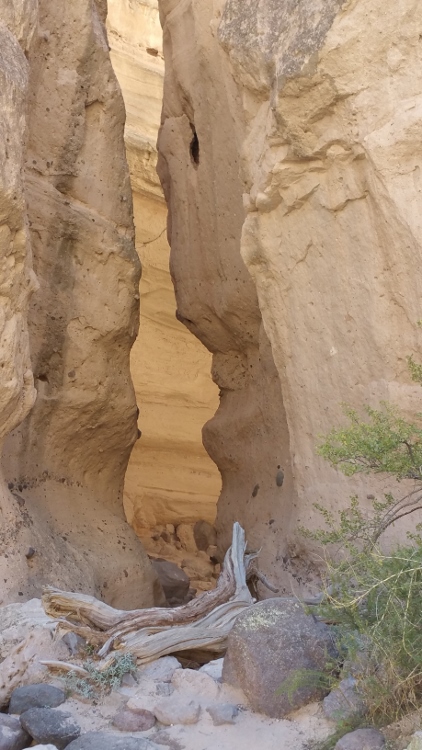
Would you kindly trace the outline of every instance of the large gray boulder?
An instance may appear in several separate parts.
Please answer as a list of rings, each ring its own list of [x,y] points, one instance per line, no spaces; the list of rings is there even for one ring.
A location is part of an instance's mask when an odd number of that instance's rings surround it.
[[[253,709],[276,718],[282,718],[293,710],[323,697],[327,693],[318,682],[318,678],[325,669],[329,660],[335,658],[336,652],[332,630],[325,624],[317,621],[312,615],[307,615],[299,602],[295,599],[273,598],[258,603],[249,608],[237,618],[228,640],[228,647],[223,666],[223,681],[241,688],[248,698]],[[298,686],[290,693],[278,692],[285,680],[298,677]]]

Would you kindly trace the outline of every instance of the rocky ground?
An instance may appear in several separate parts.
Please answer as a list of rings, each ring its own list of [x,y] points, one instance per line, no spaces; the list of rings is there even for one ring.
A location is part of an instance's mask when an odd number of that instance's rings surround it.
[[[173,750],[229,750],[254,748],[258,745],[266,750],[279,750],[283,748],[302,750],[310,738],[325,737],[330,727],[318,704],[313,704],[286,719],[276,720],[251,711],[246,697],[242,691],[221,683],[222,659],[198,670],[182,669],[175,657],[165,657],[136,672],[136,679],[105,696],[94,701],[75,696],[69,697],[58,707],[31,709],[22,714],[22,723],[29,713],[43,712],[41,730],[33,729],[36,741],[48,741],[56,747],[64,747],[59,735],[47,734],[48,714],[67,713],[81,730],[81,738],[88,732],[106,732],[111,740],[134,738],[150,742],[133,745],[133,750],[164,750],[165,746]],[[7,743],[1,735],[2,718],[7,714],[0,714],[0,750],[16,750],[16,746]],[[55,680],[54,685],[63,687],[63,682]],[[143,727],[143,731],[134,731],[137,725]],[[119,748],[120,744],[110,744],[110,748]],[[19,710],[19,706],[14,708],[12,700],[11,710]]]
[[[227,641],[227,655],[201,665],[186,657],[168,655],[139,666],[130,654],[113,657],[104,664],[95,656],[93,647],[70,630],[64,635],[56,620],[45,614],[40,599],[0,609],[0,750],[23,750],[28,747],[43,747],[49,750],[174,750],[254,750],[258,746],[264,750],[311,750],[319,740],[324,740],[336,730],[340,719],[362,726],[344,736],[330,750],[416,750],[422,749],[421,716],[416,714],[382,732],[365,726],[365,708],[350,670],[327,696],[327,689],[312,683],[296,685],[290,694],[277,689],[304,665],[311,670],[321,669],[320,660],[330,652],[330,628],[306,613],[296,600],[279,597],[254,604],[238,616]]]

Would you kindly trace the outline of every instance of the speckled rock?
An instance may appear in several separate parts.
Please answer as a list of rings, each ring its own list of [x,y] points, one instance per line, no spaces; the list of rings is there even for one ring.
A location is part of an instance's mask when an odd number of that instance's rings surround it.
[[[228,647],[223,666],[223,680],[242,689],[247,696],[253,709],[276,718],[281,718],[293,710],[324,696],[324,691],[313,685],[304,685],[299,687],[291,694],[277,692],[285,680],[299,669],[318,670],[324,669],[328,655],[334,656],[335,652],[331,630],[325,624],[315,621],[312,616],[306,614],[297,600],[277,598],[260,602],[239,615],[228,640]]]
[[[74,740],[80,735],[81,729],[70,713],[50,708],[32,708],[21,714],[21,722],[23,727],[33,738],[37,743],[50,743],[56,746],[57,750],[63,750]]]
[[[56,707],[65,702],[66,698],[64,691],[54,686],[43,683],[39,683],[30,685],[19,687],[14,690],[11,695],[9,707],[9,714],[20,714],[32,708],[51,708]]]

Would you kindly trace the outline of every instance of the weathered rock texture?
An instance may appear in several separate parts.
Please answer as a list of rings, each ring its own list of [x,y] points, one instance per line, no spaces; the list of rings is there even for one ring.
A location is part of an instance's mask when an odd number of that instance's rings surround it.
[[[22,172],[26,131],[26,110],[29,72],[25,54],[33,36],[36,20],[36,3],[28,1],[18,4],[1,2],[0,7],[0,82],[1,100],[0,137],[0,264],[1,303],[0,314],[0,425],[1,450],[7,433],[22,421],[34,403],[36,394],[30,362],[27,323],[27,315],[30,292],[37,287],[32,267]],[[1,473],[0,483],[0,554],[4,555],[5,537],[14,530],[16,518],[15,504]],[[5,570],[4,558],[0,558],[0,573],[2,578]],[[17,562],[16,567],[24,570],[23,561]]]
[[[135,398],[129,371],[129,352],[137,332],[139,263],[134,246],[131,194],[123,141],[124,105],[110,62],[103,20],[105,3],[81,0],[63,5],[43,0],[0,0],[2,111],[0,119],[2,158],[6,165],[1,172],[2,314],[2,372],[0,399],[2,434],[16,428],[7,441],[3,464],[11,493],[3,490],[3,516],[12,508],[10,524],[2,523],[0,570],[2,581],[0,598],[7,599],[39,593],[41,581],[98,594],[116,606],[140,607],[154,602],[154,588],[160,601],[160,588],[137,538],[125,522],[122,504],[123,479],[130,452],[137,435]],[[28,226],[39,289],[32,297],[29,312],[29,346],[37,393],[36,403],[20,427],[16,427],[35,401],[25,325],[29,290],[35,286],[31,276]]]
[[[217,390],[210,378],[211,356],[175,317],[176,305],[169,270],[169,248],[166,237],[167,210],[156,170],[156,142],[161,113],[164,66],[162,51],[162,32],[159,20],[157,0],[109,0],[107,21],[112,63],[122,89],[127,113],[125,139],[133,191],[137,249],[142,261],[143,271],[141,283],[141,324],[139,334],[131,353],[131,366],[140,414],[139,422],[143,438],[134,446],[125,480],[125,506],[128,517],[137,532],[143,537],[154,526],[168,523],[193,522],[201,518],[214,522],[221,484],[219,472],[203,448],[201,434],[202,426],[214,413],[218,404]]]
[[[421,277],[417,270],[421,255],[420,170],[422,119],[419,10],[416,1],[352,0],[296,3],[292,0],[160,0],[166,69],[159,169],[170,211],[169,237],[179,316],[214,354],[213,374],[221,390],[220,409],[204,430],[205,444],[223,474],[217,521],[222,545],[226,547],[233,519],[240,519],[254,548],[262,547],[261,566],[268,575],[287,584],[286,570],[303,582],[307,571],[300,558],[306,551],[296,532],[298,523],[315,526],[314,501],[332,507],[344,505],[355,489],[364,497],[375,485],[369,481],[348,481],[314,455],[318,436],[340,421],[342,401],[358,406],[388,398],[413,411],[420,411],[420,389],[411,384],[404,357],[420,349]]]

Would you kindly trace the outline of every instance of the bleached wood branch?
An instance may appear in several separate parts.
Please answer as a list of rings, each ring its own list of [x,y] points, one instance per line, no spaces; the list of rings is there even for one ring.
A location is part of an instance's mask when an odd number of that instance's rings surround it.
[[[145,663],[164,655],[187,650],[206,651],[224,650],[227,637],[239,613],[254,603],[246,582],[249,567],[255,556],[246,553],[245,532],[239,524],[234,523],[232,545],[226,554],[221,573],[215,589],[204,593],[187,604],[176,608],[155,608],[129,611],[117,610],[90,596],[47,588],[43,596],[44,609],[50,615],[59,619],[60,624],[84,637],[99,649],[98,654],[102,658],[114,649],[135,654],[139,663]]]

